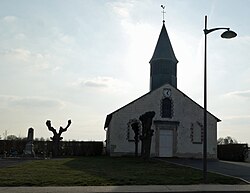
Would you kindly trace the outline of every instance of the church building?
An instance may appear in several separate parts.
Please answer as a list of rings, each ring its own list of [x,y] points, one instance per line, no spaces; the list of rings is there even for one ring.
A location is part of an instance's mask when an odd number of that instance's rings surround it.
[[[135,154],[135,149],[134,132],[131,127],[131,123],[139,118],[143,113],[150,111],[154,111],[155,115],[153,119],[151,128],[154,132],[152,137],[151,148],[151,157],[169,157],[192,158],[202,158],[203,144],[203,108],[177,88],[177,65],[178,61],[175,55],[165,26],[164,20],[162,28],[152,57],[150,61],[150,91],[144,95],[138,98],[126,105],[107,115],[104,127],[106,131],[106,147],[107,153],[111,156],[116,156],[131,155]],[[213,159],[217,159],[217,123],[221,120],[207,111],[207,157]],[[140,151],[141,142],[138,145]]]

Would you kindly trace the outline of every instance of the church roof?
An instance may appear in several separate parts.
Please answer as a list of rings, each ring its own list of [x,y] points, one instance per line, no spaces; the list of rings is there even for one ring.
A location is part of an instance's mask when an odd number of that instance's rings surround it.
[[[151,91],[150,91],[147,93],[138,98],[133,101],[132,101],[124,106],[111,113],[107,115],[104,126],[104,129],[108,127],[110,122],[111,122],[112,116],[115,113],[130,105],[135,102],[143,98],[147,95],[153,92],[154,92],[159,89],[160,89],[164,86],[169,85],[174,89],[175,89],[182,94],[183,94],[184,97],[186,97],[194,103],[194,104],[198,106],[202,109],[203,109],[203,107],[197,103],[181,91],[178,89],[174,87],[169,84],[166,84],[161,87],[160,87],[155,90]],[[207,113],[213,116],[217,121],[218,122],[222,121],[214,115],[208,111],[207,112]]]
[[[155,48],[153,55],[150,61],[151,64],[151,61],[161,59],[165,59],[175,62],[173,63],[178,63],[178,61],[175,56],[170,40],[164,23],[163,21],[163,25],[159,36],[158,41]]]

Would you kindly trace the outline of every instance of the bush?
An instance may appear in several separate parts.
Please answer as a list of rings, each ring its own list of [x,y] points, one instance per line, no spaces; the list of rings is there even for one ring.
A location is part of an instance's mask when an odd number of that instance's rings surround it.
[[[226,144],[224,145],[218,145],[217,152],[218,159],[222,160],[233,161],[246,161],[246,160],[248,156],[248,145],[246,144]]]

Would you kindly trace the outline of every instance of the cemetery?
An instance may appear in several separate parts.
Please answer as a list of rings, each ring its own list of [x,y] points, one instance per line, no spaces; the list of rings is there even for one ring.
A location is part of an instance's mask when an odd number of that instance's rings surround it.
[[[45,123],[49,131],[52,131],[53,135],[50,140],[34,140],[34,129],[29,127],[27,138],[22,139],[8,140],[0,140],[0,155],[2,158],[31,159],[46,159],[56,157],[84,156],[95,156],[102,155],[103,153],[104,146],[102,141],[62,141],[63,137],[60,137],[62,133],[67,131],[71,123],[71,120],[69,120],[67,126],[64,128],[60,126],[58,134],[52,126],[49,120]]]

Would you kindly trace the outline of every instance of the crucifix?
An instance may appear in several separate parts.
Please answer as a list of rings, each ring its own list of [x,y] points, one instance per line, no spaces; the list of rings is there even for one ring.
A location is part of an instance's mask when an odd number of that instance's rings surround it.
[[[165,22],[164,17],[166,12],[164,11],[165,7],[166,6],[161,5],[162,10],[163,8],[162,14],[163,12],[163,22]]]

